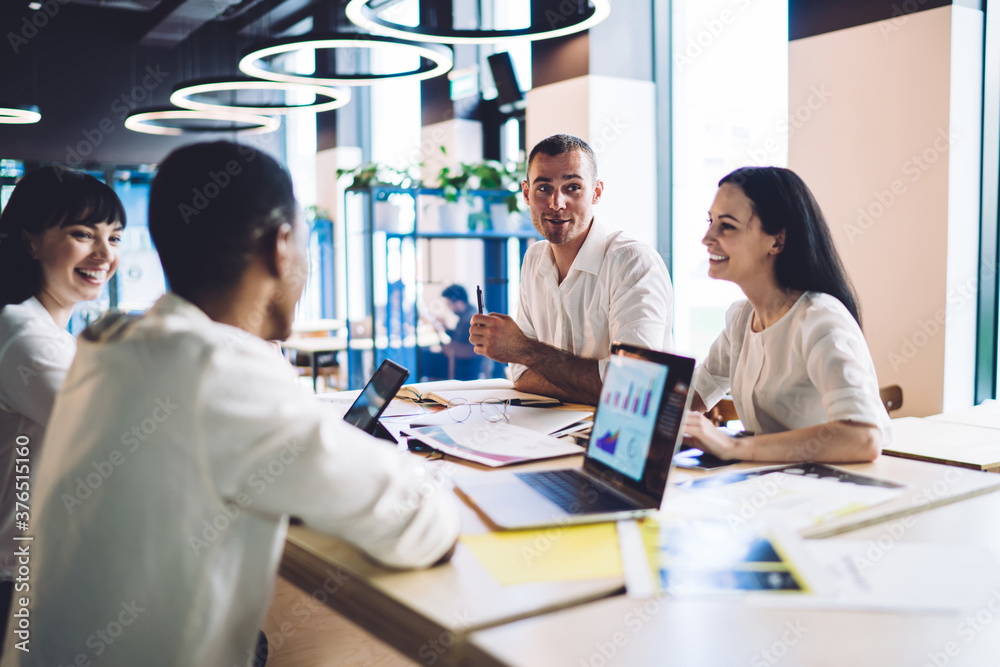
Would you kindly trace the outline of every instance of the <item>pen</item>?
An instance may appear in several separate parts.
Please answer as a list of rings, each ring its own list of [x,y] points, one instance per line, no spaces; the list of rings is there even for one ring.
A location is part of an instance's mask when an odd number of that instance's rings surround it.
[[[521,399],[515,398],[513,399],[506,399],[505,402],[511,406],[534,407],[545,408],[563,406],[562,402],[539,401],[538,399]]]
[[[478,314],[484,314],[484,308],[483,293],[481,287],[477,285]]]

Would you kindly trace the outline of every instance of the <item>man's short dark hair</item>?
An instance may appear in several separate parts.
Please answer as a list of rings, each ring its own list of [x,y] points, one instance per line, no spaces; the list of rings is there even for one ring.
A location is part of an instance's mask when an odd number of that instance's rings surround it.
[[[188,299],[225,290],[235,285],[244,273],[252,256],[262,244],[272,239],[281,225],[294,220],[297,208],[290,177],[286,170],[271,157],[248,146],[222,141],[185,146],[172,152],[160,165],[150,191],[149,228],[171,290]]]
[[[591,166],[594,180],[597,181],[597,168],[596,157],[591,147],[584,141],[576,136],[565,134],[557,134],[548,137],[537,143],[530,152],[527,163],[526,174],[530,172],[530,167],[537,154],[541,153],[550,157],[554,157],[572,151],[578,151],[582,153]]]
[[[452,301],[468,303],[468,295],[467,291],[463,286],[456,284],[451,284],[442,291],[441,296]]]

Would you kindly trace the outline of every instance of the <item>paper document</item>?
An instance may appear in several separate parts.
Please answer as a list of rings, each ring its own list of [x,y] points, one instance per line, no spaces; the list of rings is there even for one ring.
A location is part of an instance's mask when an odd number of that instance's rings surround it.
[[[655,519],[647,518],[646,519],[620,521],[616,524],[623,570],[626,582],[626,592],[630,597],[645,598],[654,597],[660,592],[658,567],[654,564],[658,563],[659,531],[658,524]]]
[[[703,596],[765,594],[803,594],[813,591],[813,583],[806,578],[801,568],[803,557],[793,556],[786,544],[800,539],[773,528],[761,519],[735,526],[723,519],[713,519],[660,515],[657,521],[648,519],[644,524],[620,525],[619,536],[628,594],[634,597],[645,597],[666,592],[673,596]]]
[[[433,396],[435,401],[445,404],[455,399],[459,399],[471,404],[480,403],[488,399],[496,399],[510,401],[515,405],[529,406],[554,406],[562,404],[558,399],[540,395],[522,392],[512,389],[483,389],[473,390],[461,389],[463,390],[445,391],[441,390],[433,392],[430,396],[424,391],[424,397]]]
[[[717,508],[719,512],[726,514],[736,522],[747,520],[759,514],[779,514],[793,529],[800,530],[835,520],[846,514],[886,502],[900,495],[906,485],[861,475],[822,464],[809,463],[718,474],[684,483],[681,488],[705,494],[713,501],[722,501],[729,505],[725,509]]]
[[[723,520],[661,515],[659,527],[652,521],[618,528],[627,591],[632,597],[647,597],[668,592],[676,597],[737,596],[754,604],[787,608],[856,609],[868,611],[953,612],[974,608],[999,579],[994,561],[988,552],[977,547],[900,542],[902,535],[887,535],[880,540],[803,539],[779,525],[761,519],[734,527]]]
[[[506,410],[507,423],[541,433],[550,434],[564,429],[579,422],[590,418],[591,412],[564,410],[550,410],[530,407],[508,406]],[[412,426],[449,425],[457,422],[454,416],[446,409],[437,412],[427,413],[416,417],[400,418],[399,421],[406,421]],[[489,423],[486,417],[474,404],[470,409],[461,410],[461,418],[464,418],[464,423]]]
[[[317,396],[317,400],[329,407],[331,411],[335,412],[342,418],[360,394],[360,390],[347,392],[340,392]],[[422,406],[412,402],[393,399],[382,414],[382,418],[418,415],[424,414],[428,411]]]
[[[997,564],[987,551],[967,545],[947,545],[867,540],[823,539],[819,540],[803,540],[802,549],[812,563],[809,567],[819,575],[824,589],[818,599],[801,601],[804,606],[810,606],[889,611],[929,611],[952,612],[975,608],[988,598],[988,592],[997,588]]]
[[[986,399],[980,405],[962,410],[930,416],[924,419],[984,427],[995,429],[1000,429],[1000,402],[992,399]],[[892,420],[893,432],[895,432],[897,420]]]
[[[1000,464],[1000,428],[989,425],[994,423],[988,412],[983,412],[984,419],[970,419],[964,422],[945,420],[946,415],[925,418],[907,417],[892,420],[893,441],[883,447],[883,452],[907,458],[936,462],[955,462],[982,467],[988,469]],[[963,413],[951,413],[958,416]]]
[[[581,450],[578,445],[566,442],[542,433],[506,423],[455,423],[448,425],[404,428],[403,432],[446,454],[492,467],[496,467],[529,461],[579,454]]]
[[[438,392],[455,392],[460,391],[464,392],[486,390],[513,390],[513,383],[505,379],[496,378],[467,381],[450,380],[420,383],[403,386],[397,394],[398,398],[416,401],[437,402],[430,396]]]
[[[622,567],[614,524],[607,523],[581,526],[563,526],[537,530],[494,532],[461,536],[461,541],[469,547],[484,567],[503,585],[540,582],[577,580],[622,576]]]

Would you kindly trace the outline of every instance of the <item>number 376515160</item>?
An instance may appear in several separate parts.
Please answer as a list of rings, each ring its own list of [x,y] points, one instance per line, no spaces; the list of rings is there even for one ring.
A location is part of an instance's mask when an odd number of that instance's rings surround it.
[[[17,436],[15,454],[15,496],[16,500],[15,515],[15,521],[19,526],[27,523],[29,519],[30,479],[30,468],[29,449],[30,441],[28,436]]]

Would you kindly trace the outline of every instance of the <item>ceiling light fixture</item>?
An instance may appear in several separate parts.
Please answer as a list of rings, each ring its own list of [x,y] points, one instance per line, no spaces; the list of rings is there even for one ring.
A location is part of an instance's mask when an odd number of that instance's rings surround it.
[[[517,29],[487,30],[477,30],[438,28],[431,30],[418,26],[412,27],[380,18],[380,9],[371,7],[371,0],[351,0],[346,8],[347,16],[352,23],[374,34],[441,44],[473,44],[494,43],[513,40],[543,40],[578,33],[593,27],[607,18],[611,10],[610,0],[590,0],[589,11],[578,15],[576,11],[577,2],[552,3],[552,9],[546,12],[544,22]],[[569,6],[569,12],[564,6]]]
[[[38,106],[30,105],[20,105],[12,107],[0,107],[0,124],[28,124],[40,122],[41,116]]]
[[[342,85],[351,86],[367,85],[384,81],[405,79],[414,80],[428,79],[445,73],[453,66],[453,55],[448,47],[438,44],[416,42],[412,40],[356,33],[309,33],[297,37],[272,40],[256,46],[241,59],[238,67],[244,74],[269,81],[332,86]],[[420,55],[421,61],[417,68],[401,72],[340,74],[333,76],[301,74],[275,68],[263,61],[268,58],[288,53],[305,50],[322,50],[339,48],[378,49],[407,56]]]
[[[157,135],[176,136],[186,133],[243,132],[249,134],[265,133],[277,130],[280,126],[280,120],[272,117],[239,112],[221,111],[210,112],[182,109],[151,109],[130,114],[125,121],[125,127],[133,131]],[[172,126],[159,121],[171,122],[180,121],[182,125]],[[199,124],[182,124],[187,121],[193,121]]]
[[[320,112],[332,110],[345,106],[352,98],[349,89],[334,88],[312,84],[306,84],[270,81],[263,81],[259,79],[205,79],[186,83],[175,88],[170,98],[170,102],[179,107],[193,110],[210,111],[222,110],[227,111],[267,114],[285,114],[303,111]],[[312,93],[316,101],[302,104],[264,104],[253,102],[242,104],[203,101],[197,97],[225,91],[260,93]]]

